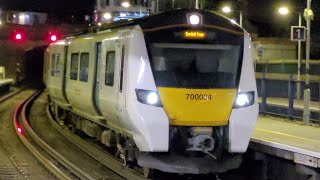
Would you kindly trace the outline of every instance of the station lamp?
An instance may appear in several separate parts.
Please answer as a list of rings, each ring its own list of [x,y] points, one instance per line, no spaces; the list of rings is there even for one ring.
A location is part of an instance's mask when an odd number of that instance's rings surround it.
[[[225,13],[230,13],[231,12],[231,8],[228,6],[226,6],[222,8],[222,11]]]
[[[280,7],[278,10],[279,13],[283,15],[285,15],[289,13],[289,11],[287,7]]]
[[[131,5],[130,4],[128,1],[124,1],[124,3],[123,1],[121,5],[126,8],[127,8]]]

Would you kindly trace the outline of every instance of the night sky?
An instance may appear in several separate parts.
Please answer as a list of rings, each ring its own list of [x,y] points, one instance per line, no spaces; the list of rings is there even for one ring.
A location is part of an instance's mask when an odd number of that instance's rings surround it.
[[[4,9],[12,10],[33,11],[47,12],[51,15],[57,16],[61,16],[65,14],[92,14],[95,1],[96,0],[78,0],[74,1],[70,0],[0,0],[0,6],[6,8]]]
[[[287,17],[281,17],[277,14],[276,10],[279,4],[286,4],[291,6],[293,10],[302,12],[306,5],[307,0],[246,0],[248,3],[246,11],[246,16],[248,21],[244,23],[249,29],[247,30],[251,31],[250,27],[258,27],[262,30],[259,34],[266,35],[271,32],[270,36],[282,36],[287,33],[291,25],[298,24],[298,16],[292,13]],[[10,10],[35,11],[46,12],[49,14],[49,17],[56,17],[62,19],[72,14],[74,16],[87,14],[92,15],[94,7],[95,0],[25,0],[0,0],[0,7]],[[320,0],[312,0],[312,8],[315,12],[315,21],[312,22],[314,27],[312,30],[315,32],[320,32]],[[215,4],[219,4],[222,2],[226,2],[226,0],[207,0],[205,1],[214,4],[215,8],[219,7]],[[164,1],[172,2],[170,0],[160,0],[160,3],[168,3]],[[229,0],[234,3],[241,1],[242,0]],[[236,17],[239,16],[235,14],[232,16]],[[174,0],[177,2],[178,0]],[[275,31],[272,29],[276,29]]]
[[[70,0],[0,0],[0,5],[6,9],[15,10],[38,11],[47,12],[51,15],[77,14],[92,14],[93,9],[95,0],[78,0],[74,1]],[[293,7],[299,7],[296,10],[302,11],[305,6],[306,8],[306,0],[265,0],[267,1],[259,0],[248,0],[248,11],[247,9],[249,19],[254,19],[262,21],[267,21],[272,20],[270,14],[275,8],[279,4],[287,4]],[[312,4],[315,9],[320,9],[320,0],[313,0]],[[219,0],[207,0],[207,2],[215,2],[213,3],[219,2]],[[235,2],[237,0],[232,0]]]

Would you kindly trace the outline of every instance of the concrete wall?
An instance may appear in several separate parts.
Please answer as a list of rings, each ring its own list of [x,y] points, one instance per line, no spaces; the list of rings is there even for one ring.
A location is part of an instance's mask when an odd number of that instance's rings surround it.
[[[267,60],[278,59],[297,59],[297,52],[296,45],[292,45],[270,44],[262,44],[259,42],[253,42],[253,56],[255,60],[259,60],[260,58],[264,60],[269,59]],[[259,49],[261,49],[262,47],[262,53],[260,53],[261,57],[259,55]]]

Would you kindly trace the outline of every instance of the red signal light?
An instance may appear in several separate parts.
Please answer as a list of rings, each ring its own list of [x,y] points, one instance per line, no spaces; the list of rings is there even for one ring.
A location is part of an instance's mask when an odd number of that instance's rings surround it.
[[[16,41],[17,40],[21,40],[22,38],[22,37],[21,33],[17,33],[15,36]]]
[[[19,31],[14,31],[12,34],[12,40],[16,42],[21,42],[25,40],[25,34],[23,32]]]
[[[47,39],[49,42],[50,43],[57,41],[59,39],[59,35],[57,33],[53,32],[49,32],[47,38]]]
[[[57,40],[57,36],[55,35],[51,35],[50,40],[51,38],[52,43],[53,42]]]

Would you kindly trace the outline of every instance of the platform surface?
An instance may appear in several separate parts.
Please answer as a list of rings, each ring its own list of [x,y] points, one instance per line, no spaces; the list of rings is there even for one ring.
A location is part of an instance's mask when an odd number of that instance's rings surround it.
[[[289,102],[287,98],[283,98],[267,97],[267,104],[277,106],[288,107],[288,104]],[[303,99],[297,100],[298,99],[294,99],[294,109],[296,109],[303,110],[304,106],[304,102]],[[320,102],[316,101],[311,101],[310,104],[310,110],[313,111],[320,111]],[[259,103],[261,103],[261,98],[258,99]]]
[[[297,121],[293,121],[269,116],[260,116],[257,121],[251,140],[253,142],[269,146],[280,149],[313,157],[320,158],[320,126],[304,126],[302,122]]]

